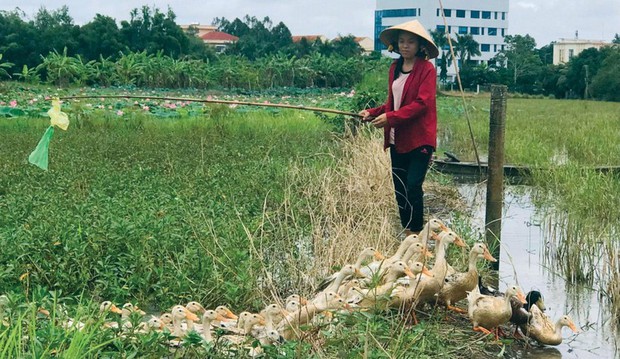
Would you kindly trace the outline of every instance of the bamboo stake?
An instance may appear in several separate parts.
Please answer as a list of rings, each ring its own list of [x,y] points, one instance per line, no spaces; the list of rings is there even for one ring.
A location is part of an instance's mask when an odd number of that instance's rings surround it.
[[[337,114],[360,118],[362,116],[356,113],[338,110],[315,107],[310,107],[302,105],[289,105],[285,104],[263,103],[249,102],[245,101],[227,100],[201,99],[191,98],[146,96],[134,95],[79,95],[75,96],[62,96],[58,98],[62,100],[79,99],[100,98],[105,99],[114,98],[158,100],[181,101],[185,101],[207,103],[213,103],[235,105],[257,106],[294,109]]]

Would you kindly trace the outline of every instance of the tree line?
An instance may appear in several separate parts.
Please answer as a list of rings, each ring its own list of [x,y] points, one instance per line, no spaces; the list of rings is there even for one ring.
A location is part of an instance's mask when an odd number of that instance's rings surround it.
[[[553,65],[553,43],[537,48],[534,38],[528,35],[508,35],[504,37],[505,47],[487,63],[477,65],[471,57],[481,55],[480,46],[470,34],[457,35],[451,40],[456,58],[460,61],[459,73],[464,87],[474,89],[478,85],[485,85],[494,83],[507,85],[510,91],[527,94],[550,96],[557,98],[581,98],[620,101],[620,76],[616,76],[620,70],[620,35],[616,35],[611,45],[598,49],[592,48],[584,50],[565,64]],[[447,71],[452,62],[452,56],[449,50],[448,39],[444,32],[432,31],[431,34],[440,51],[437,64],[440,81],[448,82]]]
[[[42,81],[62,85],[131,85],[161,87],[239,87],[256,89],[283,86],[308,87],[339,87],[354,86],[370,68],[385,64],[378,53],[361,57],[362,50],[351,35],[333,41],[309,40],[304,38],[294,43],[290,31],[284,23],[273,24],[270,18],[259,19],[249,16],[239,19],[214,18],[213,23],[219,30],[239,37],[238,41],[227,48],[224,54],[216,54],[213,48],[204,44],[195,34],[196,29],[191,27],[186,34],[176,22],[176,16],[170,7],[164,12],[155,7],[144,6],[131,11],[129,19],[120,21],[120,27],[112,17],[98,14],[84,26],[74,25],[67,6],[52,11],[42,8],[29,21],[21,10],[0,11],[0,78],[11,78],[33,83]],[[566,64],[553,65],[553,43],[537,49],[534,39],[528,35],[509,35],[504,37],[506,45],[488,64],[476,64],[471,58],[480,55],[480,46],[470,34],[455,34],[451,40],[459,63],[462,82],[466,88],[495,83],[507,84],[510,91],[563,98],[591,98],[620,101],[620,78],[616,75],[620,69],[620,38],[616,35],[614,46],[585,50]],[[445,32],[431,31],[432,35],[440,50],[437,66],[440,81],[448,84],[447,72],[452,60]]]
[[[262,20],[249,16],[231,21],[224,18],[215,18],[214,23],[219,30],[238,36],[240,40],[228,48],[224,54],[217,55],[212,47],[205,44],[195,34],[196,29],[191,27],[186,34],[176,22],[176,16],[170,7],[166,12],[147,6],[131,11],[129,20],[120,21],[120,27],[112,17],[97,14],[93,20],[82,26],[75,25],[67,7],[51,11],[42,7],[30,21],[20,9],[0,12],[0,77],[17,79],[30,83],[47,82],[62,86],[73,84],[80,85],[131,85],[161,87],[235,87],[255,89],[283,86],[308,87],[350,87],[360,80],[369,58],[361,58],[362,49],[350,35],[335,41],[311,43],[306,39],[294,44],[289,29],[281,22],[274,26],[268,16]]]

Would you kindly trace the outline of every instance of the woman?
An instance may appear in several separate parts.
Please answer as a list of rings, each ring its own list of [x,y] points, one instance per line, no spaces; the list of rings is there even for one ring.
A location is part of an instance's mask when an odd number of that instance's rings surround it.
[[[360,114],[365,121],[370,121],[375,127],[384,129],[384,149],[390,148],[392,166],[392,175],[401,223],[407,235],[420,232],[423,227],[423,191],[422,186],[432,155],[435,150],[437,121],[436,110],[436,70],[428,59],[437,57],[438,50],[428,33],[418,21],[414,20],[385,29],[380,35],[380,40],[387,46],[389,51],[394,51],[401,56],[390,65],[388,96],[386,103],[379,107],[361,111]]]

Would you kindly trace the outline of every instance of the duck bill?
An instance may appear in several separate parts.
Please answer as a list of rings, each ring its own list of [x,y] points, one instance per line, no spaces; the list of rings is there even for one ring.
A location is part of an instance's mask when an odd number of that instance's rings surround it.
[[[460,247],[466,247],[466,243],[458,236],[456,236],[456,240],[455,238],[454,244]]]
[[[225,321],[226,319],[227,318],[221,315],[222,314],[217,314],[215,318],[216,321]]]
[[[422,270],[422,273],[430,277],[434,277],[434,274],[428,270],[428,268],[424,266]]]
[[[484,258],[489,261],[493,262],[497,262],[497,259],[493,257],[489,251],[485,248],[483,255]]]
[[[367,277],[359,270],[361,269],[355,268],[355,275],[358,277]]]
[[[110,311],[117,314],[122,314],[122,310],[115,305],[113,303],[111,307],[110,306]]]
[[[196,322],[200,319],[195,314],[189,311],[186,311],[186,315],[185,318],[192,321]]]
[[[449,228],[442,223],[440,223],[440,229],[444,232],[449,232],[450,230]]]
[[[385,258],[383,254],[378,251],[375,251],[374,256],[375,260],[380,261],[380,260],[384,260]]]
[[[541,311],[545,311],[545,306],[544,302],[542,298],[540,298],[535,304]]]
[[[233,313],[231,313],[233,312],[227,309],[226,312],[226,318],[234,320],[238,320],[238,316]]]
[[[437,234],[433,233],[432,233],[429,238],[429,239],[437,241],[440,241],[440,238]]]
[[[524,295],[521,291],[518,291],[516,297],[520,300],[522,304],[526,304],[527,303],[526,299]]]
[[[414,278],[415,276],[415,274],[410,270],[412,269],[406,268],[404,271],[405,274],[410,278]]]
[[[569,326],[569,327],[574,333],[578,333],[580,332],[576,327],[574,323],[574,322],[571,321],[568,326]]]
[[[429,258],[433,258],[434,256],[434,254],[432,252],[425,248],[424,251],[424,255]]]

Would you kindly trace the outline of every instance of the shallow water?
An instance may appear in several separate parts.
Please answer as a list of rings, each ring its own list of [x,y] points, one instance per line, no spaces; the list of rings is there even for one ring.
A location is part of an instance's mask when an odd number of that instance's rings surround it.
[[[614,325],[605,299],[599,300],[599,292],[578,285],[567,283],[562,276],[553,270],[553,264],[544,259],[544,247],[548,233],[540,228],[542,217],[538,215],[530,199],[531,188],[521,186],[508,186],[505,191],[504,217],[502,219],[502,240],[499,277],[500,290],[504,290],[508,284],[518,283],[526,294],[530,290],[539,290],[543,295],[548,315],[555,320],[564,314],[569,314],[582,332],[574,335],[569,328],[563,328],[563,343],[555,347],[536,347],[516,353],[520,358],[620,358],[620,350],[618,346],[620,335]],[[486,184],[459,184],[459,190],[468,203],[474,216],[474,225],[482,231],[484,226],[486,191]]]

